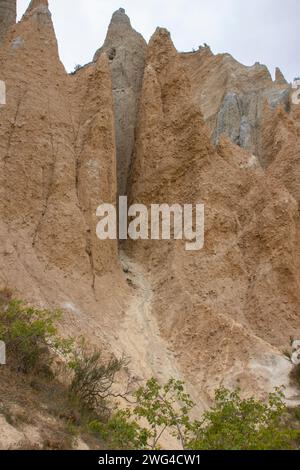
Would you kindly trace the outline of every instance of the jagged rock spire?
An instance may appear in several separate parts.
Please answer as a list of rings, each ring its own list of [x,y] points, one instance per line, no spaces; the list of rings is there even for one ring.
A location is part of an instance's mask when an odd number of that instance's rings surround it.
[[[116,133],[117,155],[118,179],[118,192],[122,195],[126,194],[127,190],[127,181],[134,144],[134,138],[139,97],[142,85],[142,81],[145,63],[147,45],[143,37],[136,31],[132,28],[130,20],[123,8],[119,8],[112,16],[105,41],[103,45],[96,53],[94,57],[94,62],[98,61],[102,53],[105,53],[108,57],[111,69],[113,90],[116,113]]]
[[[279,67],[276,67],[275,74],[275,81],[277,84],[281,84],[286,85],[287,83],[287,82],[282,72]]]
[[[137,32],[134,31],[131,25],[130,19],[127,15],[125,9],[121,8],[114,12],[111,19],[108,29],[105,41],[103,45],[96,53],[93,60],[97,60],[105,49],[109,47],[119,47],[123,45],[123,41],[128,39],[126,36],[129,34],[134,33],[140,36]]]
[[[15,48],[26,41],[28,47],[34,47],[34,43],[37,39],[35,33],[36,28],[31,22],[38,23],[39,37],[38,41],[39,41],[41,48],[45,52],[45,56],[52,56],[53,60],[59,60],[58,48],[57,41],[53,25],[51,11],[50,13],[48,0],[31,0],[21,20],[17,25],[17,34]]]
[[[8,29],[16,23],[16,0],[1,0],[0,5],[0,46],[1,46],[8,30]]]
[[[48,15],[48,17],[51,17],[51,13],[50,13],[48,0],[31,0],[27,9],[24,15],[23,16],[22,20],[27,18],[30,17],[36,13],[40,13]]]
[[[159,71],[163,68],[170,62],[176,59],[177,55],[177,51],[173,43],[170,32],[164,28],[158,27],[152,36],[149,42],[148,49],[147,57],[148,63],[152,63],[152,65],[156,71]]]
[[[31,0],[29,5],[26,11],[25,15],[29,13],[35,9],[36,8],[42,6],[49,7],[48,0]]]

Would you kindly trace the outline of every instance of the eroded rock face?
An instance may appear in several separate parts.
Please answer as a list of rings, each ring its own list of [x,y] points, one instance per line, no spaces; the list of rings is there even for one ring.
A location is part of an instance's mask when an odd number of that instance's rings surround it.
[[[16,22],[16,15],[17,17],[16,8],[16,0],[2,0],[0,4],[0,47],[1,47],[8,31],[10,27],[14,25]]]
[[[104,45],[96,54],[93,62],[69,77],[60,61],[47,0],[33,0],[20,23],[9,29],[0,52],[0,79],[6,83],[7,104],[0,106],[0,287],[10,286],[24,299],[37,304],[56,306],[64,308],[65,331],[69,334],[79,333],[115,352],[131,354],[132,368],[141,379],[160,371],[160,378],[166,381],[175,372],[192,386],[200,402],[211,398],[214,388],[222,384],[241,388],[246,392],[264,392],[287,381],[290,365],[281,355],[291,336],[299,337],[300,293],[299,170],[300,108],[290,102],[290,88],[277,70],[275,83],[265,66],[244,67],[228,55],[213,55],[208,46],[193,54],[178,54],[167,30],[158,28],[147,47],[142,37],[133,30],[123,9],[113,15]],[[205,247],[200,252],[187,252],[183,241],[150,241],[129,242],[126,247],[124,274],[119,261],[117,241],[101,241],[96,238],[96,209],[102,202],[116,204],[117,193],[129,195],[132,203],[205,204]]]
[[[299,159],[300,149],[300,114],[299,105],[292,105],[289,114],[281,107],[273,109],[266,106],[264,112],[264,116],[262,126],[262,150],[267,173],[273,176],[276,180],[280,181],[299,204],[300,200],[300,189],[298,184],[300,175],[300,163]]]
[[[277,69],[275,83],[266,67],[258,63],[251,67],[243,66],[228,54],[222,54],[214,55],[209,48],[205,47],[194,53],[181,54],[182,59],[189,72],[193,93],[193,100],[199,107],[210,129],[213,142],[218,143],[221,135],[224,134],[232,140],[232,142],[248,150],[260,158],[263,164],[263,154],[260,146],[263,115],[263,107],[266,100],[271,107],[283,106],[287,111],[290,106],[290,88],[279,69]]]
[[[0,148],[1,156],[0,189],[1,195],[0,210],[2,243],[1,248],[2,263],[8,264],[7,279],[12,284],[16,271],[22,272],[22,265],[26,264],[26,278],[38,276],[39,270],[47,268],[57,270],[70,277],[80,279],[95,288],[98,278],[113,270],[117,263],[117,242],[107,243],[104,248],[96,237],[96,209],[102,201],[116,203],[115,139],[112,88],[108,59],[104,54],[87,70],[75,77],[68,76],[59,59],[56,39],[47,2],[34,0],[30,5],[22,20],[9,34],[0,55],[1,74],[7,88],[7,105],[1,107],[1,133]],[[24,261],[23,257],[31,258],[31,267]]]
[[[133,29],[124,9],[120,9],[113,14],[104,44],[95,54],[94,60],[97,60],[100,54],[106,53],[111,66],[115,115],[118,180],[118,192],[121,196],[127,194],[127,182],[128,176],[134,144],[134,138],[139,100],[145,63],[146,47],[146,43],[142,36]]]
[[[237,93],[230,92],[226,94],[226,95],[219,111],[217,119],[217,123],[213,139],[215,142],[219,141],[221,135],[224,134],[229,137],[231,141],[237,145],[239,145],[242,141],[247,139],[251,140],[251,130],[250,125],[246,116],[242,116],[242,109],[241,111],[242,104],[239,97]],[[241,134],[243,135],[243,139],[241,138]]]
[[[204,391],[210,396],[214,388],[222,383],[253,391],[271,389],[285,369],[279,350],[298,329],[300,300],[297,288],[300,264],[294,255],[297,250],[298,226],[298,205],[296,199],[280,181],[265,173],[256,157],[221,136],[217,150],[210,142],[209,133],[193,95],[195,90],[181,56],[177,53],[166,30],[158,29],[149,44],[141,101],[141,105],[131,183],[131,200],[149,205],[153,203],[205,203],[205,247],[201,252],[187,253],[182,242],[170,242],[142,241],[130,244],[131,253],[151,274],[155,296],[153,308],[163,333],[176,352],[179,363],[197,389]],[[238,97],[229,94],[224,119],[230,129],[239,129],[237,116],[239,108]]]

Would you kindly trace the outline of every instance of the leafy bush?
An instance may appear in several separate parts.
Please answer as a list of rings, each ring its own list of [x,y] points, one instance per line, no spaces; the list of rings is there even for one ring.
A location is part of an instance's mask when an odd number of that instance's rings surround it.
[[[83,341],[79,347],[74,349],[69,366],[73,373],[73,376],[69,390],[71,399],[77,401],[80,406],[89,410],[94,411],[103,415],[107,413],[109,408],[108,403],[109,399],[126,396],[127,390],[122,394],[113,392],[117,374],[128,364],[125,358],[118,359],[112,358],[105,362],[102,357],[101,351],[95,349],[91,351]]]
[[[94,434],[104,440],[109,448],[115,450],[141,450],[148,449],[148,441],[150,437],[150,433],[148,429],[141,427],[136,420],[132,419],[131,411],[127,410],[125,411],[119,411],[110,419],[105,423],[96,420],[89,423],[89,430]]]
[[[194,405],[189,396],[185,393],[182,382],[171,379],[165,386],[160,386],[155,379],[151,379],[147,384],[136,393],[137,402],[133,411],[119,412],[106,423],[92,422],[89,427],[104,439],[108,441],[111,448],[122,449],[136,449],[149,450],[158,449],[160,440],[166,432],[178,439],[183,449],[196,450],[283,450],[296,449],[300,431],[286,424],[287,409],[283,401],[284,396],[281,390],[277,389],[274,393],[270,394],[267,403],[251,398],[243,400],[237,391],[233,392],[223,388],[216,391],[215,404],[210,410],[206,411],[200,421],[191,421],[189,414]]]
[[[189,444],[189,448],[196,450],[287,450],[295,448],[295,439],[299,436],[299,432],[294,430],[288,429],[283,425],[283,418],[287,410],[283,401],[284,395],[280,389],[276,389],[275,393],[270,394],[267,403],[250,398],[243,400],[237,391],[233,392],[222,388],[216,391],[215,398],[215,404],[213,408],[205,413],[202,420],[194,423],[193,427],[195,436]]]
[[[14,300],[9,300],[8,303],[4,302],[0,303],[0,340],[6,342],[8,363],[12,368],[25,373],[32,371],[38,372],[47,367],[50,371],[51,361],[51,350],[63,350],[68,344],[58,338],[55,323],[60,317],[60,312],[56,311],[40,310],[24,306],[22,302]]]

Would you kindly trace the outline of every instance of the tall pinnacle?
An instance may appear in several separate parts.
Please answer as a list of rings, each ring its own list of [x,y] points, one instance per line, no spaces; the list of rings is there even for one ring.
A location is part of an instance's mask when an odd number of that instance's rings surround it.
[[[49,7],[48,0],[31,0],[26,12],[26,14],[27,14],[36,8],[40,6],[44,6],[48,8]]]
[[[116,114],[116,135],[118,178],[118,191],[119,195],[123,195],[127,194],[127,182],[134,145],[135,128],[137,119],[138,102],[141,89],[145,63],[147,45],[143,37],[132,28],[130,20],[122,7],[113,14],[104,44],[96,53],[94,57],[95,63],[103,52],[108,56],[111,70],[114,99]]]
[[[35,10],[50,15],[49,6],[48,0],[31,0],[27,9],[24,15],[23,14],[23,19],[25,19],[32,15],[35,11]]]
[[[125,9],[121,8],[114,12],[111,19],[108,29],[105,41],[102,47],[95,52],[94,61],[96,61],[102,53],[106,50],[110,48],[118,48],[124,46],[124,41],[127,42],[128,36],[139,35],[133,29],[131,25],[130,18],[126,14]]]
[[[1,0],[0,5],[0,46],[1,46],[4,40],[7,33],[8,29],[16,23],[16,0]]]

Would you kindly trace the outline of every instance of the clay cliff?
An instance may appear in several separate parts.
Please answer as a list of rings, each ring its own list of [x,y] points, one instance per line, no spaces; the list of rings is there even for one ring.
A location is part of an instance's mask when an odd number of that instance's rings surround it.
[[[69,311],[71,324],[82,323],[93,330],[92,319],[94,308],[97,315],[101,315],[95,299],[107,290],[106,282],[111,286],[111,276],[117,284],[119,265],[116,242],[101,243],[95,235],[96,209],[101,201],[115,203],[117,190],[115,136],[112,87],[108,59],[104,54],[88,69],[75,76],[68,75],[59,59],[57,45],[50,12],[46,1],[32,1],[21,22],[10,29],[0,53],[1,79],[5,81],[7,93],[7,105],[1,107],[1,173],[0,235],[1,241],[1,285],[13,287],[20,297],[42,305],[55,303]],[[90,311],[89,322],[84,316]],[[110,313],[114,310],[109,299]],[[104,301],[103,310],[108,311]]]
[[[173,347],[180,364],[190,375],[197,388],[207,393],[221,381],[231,386],[266,388],[281,380],[286,361],[275,351],[288,342],[288,335],[296,335],[299,327],[299,261],[296,256],[298,242],[298,207],[294,192],[282,179],[282,174],[277,176],[263,170],[258,159],[222,136],[216,149],[210,140],[208,128],[194,99],[194,87],[182,57],[175,49],[167,31],[159,29],[150,41],[144,78],[132,176],[131,194],[134,201],[148,204],[157,201],[173,204],[179,201],[205,202],[205,247],[200,253],[187,253],[181,242],[138,242],[131,245],[132,253],[145,265],[153,280],[154,298],[154,310],[163,333]],[[297,153],[294,141],[291,148]],[[279,108],[281,114],[285,115],[283,108]]]
[[[214,389],[222,384],[232,387],[240,386],[245,394],[254,392],[262,396],[276,385],[286,384],[289,397],[293,398],[295,392],[289,383],[290,362],[283,353],[292,337],[300,337],[299,165],[300,137],[300,110],[291,100],[292,89],[278,69],[275,82],[266,67],[257,63],[250,68],[240,64],[227,54],[214,55],[207,46],[194,53],[180,53],[175,49],[169,32],[159,27],[148,44],[132,27],[123,8],[114,13],[104,45],[96,53],[93,61],[69,76],[60,61],[50,12],[47,0],[33,0],[20,22],[16,24],[13,2],[1,2],[0,79],[6,83],[7,104],[0,107],[0,288],[8,287],[31,304],[58,307],[65,311],[61,330],[69,334],[82,334],[116,354],[126,353],[131,358],[131,368],[140,379],[155,375],[164,380],[174,375],[185,380],[193,396],[204,407],[210,402]],[[129,241],[120,248],[117,241],[100,241],[96,236],[96,209],[102,202],[117,204],[117,194],[127,194],[130,201],[150,205],[154,203],[205,204],[205,243],[202,251],[186,252],[183,241]]]

